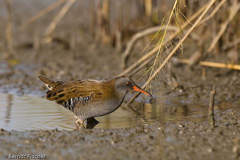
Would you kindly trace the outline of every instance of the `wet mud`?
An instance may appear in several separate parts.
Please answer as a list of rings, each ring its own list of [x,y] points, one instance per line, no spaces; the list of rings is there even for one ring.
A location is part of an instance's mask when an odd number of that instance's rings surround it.
[[[130,159],[200,159],[238,159],[239,155],[240,129],[239,118],[239,110],[234,109],[217,122],[217,127],[213,129],[205,123],[184,122],[178,123],[173,123],[171,122],[163,124],[157,122],[153,124],[145,126],[137,126],[133,128],[123,129],[83,129],[79,131],[75,130],[72,131],[46,130],[14,131],[9,132],[2,129],[0,132],[0,136],[1,146],[0,154],[29,154],[34,155],[38,154],[42,155],[46,155],[47,159]]]
[[[154,81],[148,89],[154,96],[151,100],[143,96],[138,97],[132,107],[137,113],[128,108],[124,105],[126,112],[130,112],[132,116],[141,115],[143,123],[136,123],[129,127],[123,126],[119,128],[109,127],[97,127],[93,129],[83,129],[77,130],[70,128],[69,130],[63,129],[39,129],[34,130],[24,129],[24,131],[14,130],[6,130],[3,126],[0,132],[0,160],[4,156],[29,154],[34,155],[46,155],[45,159],[166,159],[174,160],[179,159],[211,159],[215,160],[226,159],[240,159],[240,87],[239,72],[225,69],[205,68],[204,77],[202,67],[197,66],[192,69],[185,65],[181,65],[170,62],[159,75],[156,81]],[[2,49],[5,44],[5,40],[0,40],[0,92],[19,96],[28,95],[39,97],[44,97],[46,90],[45,86],[38,80],[37,76],[40,75],[46,76],[52,79],[65,81],[77,79],[110,79],[120,74],[121,70],[121,63],[120,65],[121,54],[114,49],[95,42],[90,34],[63,23],[63,26],[68,27],[68,30],[63,28],[57,30],[55,34],[61,37],[66,37],[67,46],[57,41],[54,43],[42,45],[38,48],[34,48],[32,42],[36,33],[43,31],[40,25],[34,25],[34,31],[31,29],[18,39],[15,40],[15,47],[14,54],[10,56]],[[216,88],[215,113],[216,127],[212,128],[208,123],[208,106],[210,94],[213,84]],[[147,78],[147,76],[139,80],[146,71],[141,72],[132,78],[141,86]],[[154,117],[151,122],[143,120],[148,117]],[[126,103],[134,93],[130,93],[125,100]],[[42,98],[41,105],[44,106],[46,100]],[[127,62],[130,64],[135,60],[134,57]],[[224,56],[219,56],[219,61],[224,60]],[[182,55],[187,57],[190,53],[187,52]],[[132,55],[139,55],[136,50]],[[1,36],[5,33],[1,31]],[[4,121],[1,117],[0,121]]]

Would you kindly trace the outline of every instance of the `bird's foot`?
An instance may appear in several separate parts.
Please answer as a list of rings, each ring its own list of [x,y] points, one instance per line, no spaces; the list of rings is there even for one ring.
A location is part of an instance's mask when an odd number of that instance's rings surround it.
[[[75,124],[77,129],[84,128],[84,123],[83,125],[84,121],[80,119],[76,116],[75,117]]]

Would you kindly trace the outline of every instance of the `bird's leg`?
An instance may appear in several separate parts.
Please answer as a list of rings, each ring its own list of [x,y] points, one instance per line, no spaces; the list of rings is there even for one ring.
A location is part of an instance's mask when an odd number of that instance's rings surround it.
[[[75,124],[78,130],[79,129],[84,127],[83,122],[84,124],[84,121],[78,118],[80,117],[76,116],[75,117]]]

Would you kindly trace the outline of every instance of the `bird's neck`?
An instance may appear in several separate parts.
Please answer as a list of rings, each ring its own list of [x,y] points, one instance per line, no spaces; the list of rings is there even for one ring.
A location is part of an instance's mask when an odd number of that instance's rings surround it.
[[[103,85],[105,89],[104,90],[107,98],[108,97],[113,99],[117,99],[121,100],[126,96],[127,92],[127,91],[119,89],[116,89],[115,84],[116,79],[112,79],[114,80],[107,81],[103,83]]]

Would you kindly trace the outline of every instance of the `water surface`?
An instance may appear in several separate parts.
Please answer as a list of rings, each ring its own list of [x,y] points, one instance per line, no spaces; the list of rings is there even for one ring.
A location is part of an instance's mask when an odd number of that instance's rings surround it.
[[[7,130],[26,130],[49,129],[56,129],[54,128],[69,130],[75,129],[74,120],[75,122],[74,114],[63,107],[59,105],[54,102],[48,101],[44,98],[42,98],[31,96],[18,96],[10,94],[0,94],[0,128]],[[137,125],[144,125],[153,123],[156,121],[162,122],[175,121],[183,121],[188,120],[196,122],[202,122],[207,120],[207,105],[201,104],[194,105],[187,102],[179,102],[179,99],[177,95],[176,98],[172,97],[170,99],[165,97],[157,98],[155,104],[139,103],[134,103],[135,106],[140,114],[137,114],[123,104],[119,109],[112,113],[108,115],[101,117],[96,118],[100,123],[94,128],[120,128],[133,127]]]

